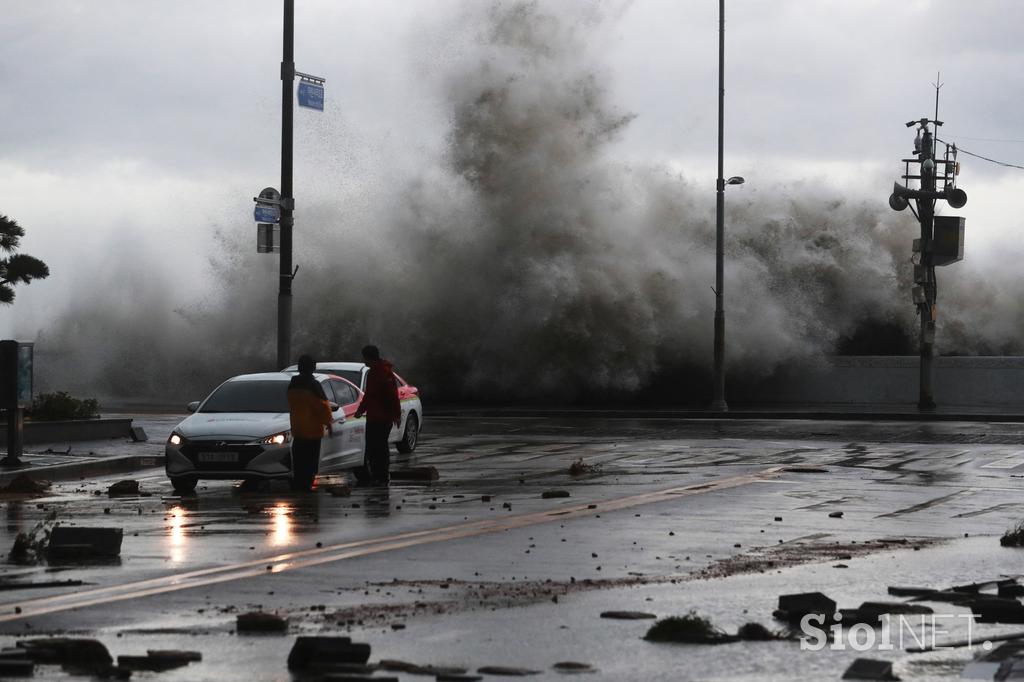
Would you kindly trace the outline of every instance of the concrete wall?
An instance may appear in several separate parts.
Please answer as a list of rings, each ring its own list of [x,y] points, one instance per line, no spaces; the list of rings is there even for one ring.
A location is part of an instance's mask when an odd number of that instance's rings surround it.
[[[816,363],[786,368],[753,389],[752,399],[758,402],[773,403],[896,404],[916,404],[919,390],[919,359],[915,356],[829,357]],[[941,405],[960,406],[996,406],[1004,408],[1024,408],[1024,357],[936,357],[933,383],[936,402]]]
[[[54,443],[122,438],[128,438],[131,434],[132,418],[108,418],[104,419],[61,421],[26,421],[24,427],[24,444]],[[0,443],[6,444],[6,423],[0,426]]]

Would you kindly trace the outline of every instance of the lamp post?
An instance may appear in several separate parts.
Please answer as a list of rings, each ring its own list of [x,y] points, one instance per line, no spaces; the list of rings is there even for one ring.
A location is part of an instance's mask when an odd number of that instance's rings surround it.
[[[714,288],[716,300],[714,323],[714,367],[712,411],[724,412],[729,410],[725,397],[725,355],[724,340],[725,328],[724,305],[724,194],[725,186],[743,184],[744,178],[737,176],[724,180],[724,74],[725,32],[724,28],[725,0],[719,0],[720,10],[719,51],[718,137],[718,171],[716,185],[716,283]]]
[[[281,182],[280,251],[277,338],[277,368],[283,368],[291,363],[291,347],[292,282],[294,275],[292,267],[293,227],[294,222],[293,175],[293,94],[295,73],[294,52],[294,0],[284,0],[283,41],[283,54],[281,66],[282,94]]]

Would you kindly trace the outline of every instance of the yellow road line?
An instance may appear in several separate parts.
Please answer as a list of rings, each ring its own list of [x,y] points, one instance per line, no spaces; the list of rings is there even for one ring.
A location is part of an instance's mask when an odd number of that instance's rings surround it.
[[[497,519],[491,519],[350,542],[286,553],[254,560],[179,573],[154,578],[0,605],[0,623],[131,599],[161,594],[351,559],[415,546],[471,537],[546,523],[624,509],[733,488],[773,478],[785,467],[772,467],[754,473],[718,479],[695,484],[590,503],[585,503]]]

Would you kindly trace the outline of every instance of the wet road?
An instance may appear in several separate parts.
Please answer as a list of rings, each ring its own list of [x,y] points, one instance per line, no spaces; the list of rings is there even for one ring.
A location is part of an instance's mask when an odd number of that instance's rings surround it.
[[[98,635],[116,655],[179,646],[204,652],[204,662],[158,675],[160,679],[291,679],[283,665],[293,637],[247,637],[233,634],[235,614],[255,608],[278,611],[290,619],[290,634],[349,634],[374,646],[372,660],[395,658],[471,668],[489,664],[533,668],[554,679],[556,661],[583,660],[600,670],[587,679],[724,679],[835,679],[856,652],[800,652],[793,643],[742,644],[708,649],[655,646],[640,639],[647,625],[598,619],[603,609],[641,609],[664,617],[696,609],[729,630],[751,619],[768,625],[779,592],[821,589],[846,605],[884,598],[886,584],[948,585],[1022,571],[1017,556],[984,534],[998,534],[1024,516],[1024,426],[1016,424],[622,420],[522,419],[432,419],[417,452],[394,465],[436,466],[442,478],[430,485],[394,485],[390,490],[356,489],[346,498],[327,492],[338,479],[323,480],[317,493],[294,496],[283,484],[249,493],[228,482],[202,482],[197,497],[176,497],[158,468],[135,474],[147,496],[109,499],[104,490],[118,477],[60,484],[47,497],[4,501],[4,543],[55,513],[59,523],[124,527],[123,559],[116,565],[11,565],[2,572],[8,581],[83,580],[78,588],[6,589],[0,596],[0,631],[6,644],[28,632],[71,631]],[[928,667],[900,659],[910,678],[958,676],[963,652],[951,652]],[[910,543],[837,560],[821,548],[883,538],[911,538]],[[156,445],[167,436],[174,418],[141,420]],[[735,574],[735,556],[777,562],[748,562],[761,572]],[[569,465],[580,456],[589,468],[582,476],[570,476]],[[913,538],[959,539],[936,547]],[[571,496],[545,499],[542,492],[558,489]]]

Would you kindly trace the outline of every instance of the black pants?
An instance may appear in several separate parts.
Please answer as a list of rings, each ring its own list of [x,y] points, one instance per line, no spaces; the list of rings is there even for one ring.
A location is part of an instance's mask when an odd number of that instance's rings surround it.
[[[305,439],[295,438],[292,443],[293,479],[293,487],[307,489],[311,487],[318,470],[321,443],[321,439]]]
[[[389,482],[390,455],[388,439],[392,426],[392,422],[373,421],[367,420],[365,438],[365,463],[369,470],[370,477],[376,482]]]

